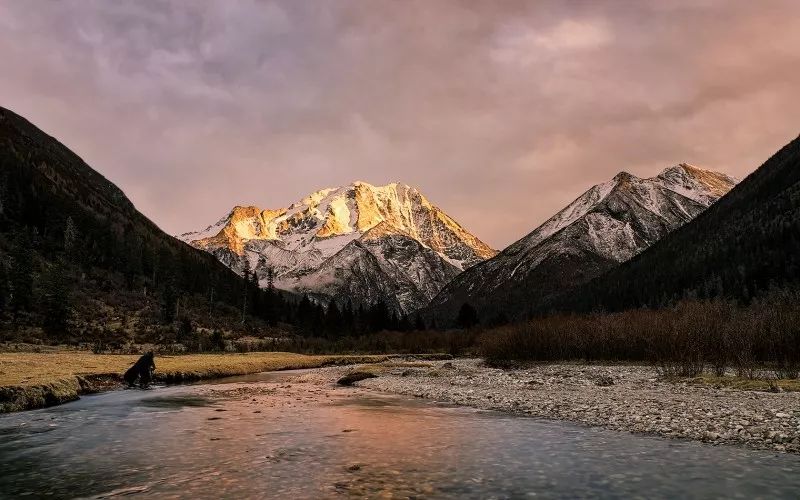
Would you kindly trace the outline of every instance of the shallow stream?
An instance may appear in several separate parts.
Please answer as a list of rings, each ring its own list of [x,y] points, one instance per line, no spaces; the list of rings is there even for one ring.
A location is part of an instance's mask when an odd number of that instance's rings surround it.
[[[228,379],[219,383],[118,391],[87,397],[64,406],[0,416],[0,497],[107,498],[121,495],[198,498],[289,498],[372,497],[490,498],[567,497],[727,498],[800,497],[800,456],[660,439],[574,425],[442,405],[411,398],[295,382],[291,372]]]

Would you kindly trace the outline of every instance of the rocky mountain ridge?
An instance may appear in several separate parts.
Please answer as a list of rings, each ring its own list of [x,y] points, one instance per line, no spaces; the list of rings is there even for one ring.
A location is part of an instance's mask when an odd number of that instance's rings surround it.
[[[226,216],[203,230],[181,234],[179,238],[196,247],[208,251],[241,275],[246,269],[255,271],[264,286],[272,278],[276,287],[325,299],[333,298],[366,304],[382,300],[397,311],[407,313],[425,305],[445,284],[463,270],[497,253],[428,201],[417,189],[396,182],[381,187],[358,181],[346,186],[319,190],[286,208],[267,209],[251,206],[237,206]]]
[[[476,307],[484,321],[515,319],[526,315],[532,306],[552,294],[591,279],[619,264],[630,259],[675,229],[690,221],[732,188],[737,181],[726,175],[686,164],[679,164],[664,170],[657,176],[643,179],[623,171],[610,180],[592,187],[536,229],[495,256],[461,273],[437,294],[428,309],[429,315],[451,321],[462,304],[469,303]]]

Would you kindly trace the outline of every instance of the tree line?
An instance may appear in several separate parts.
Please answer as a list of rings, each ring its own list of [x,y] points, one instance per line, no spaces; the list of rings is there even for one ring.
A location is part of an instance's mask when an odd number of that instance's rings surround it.
[[[767,374],[772,377],[794,379],[800,377],[800,292],[783,290],[773,292],[742,306],[728,300],[684,301],[667,308],[630,310],[614,313],[562,314],[532,319],[526,322],[494,328],[483,333],[479,342],[479,350],[489,363],[500,365],[523,361],[559,361],[564,360],[605,361],[645,361],[656,365],[665,375],[695,377],[707,371],[720,377],[732,368],[740,377],[755,378]]]

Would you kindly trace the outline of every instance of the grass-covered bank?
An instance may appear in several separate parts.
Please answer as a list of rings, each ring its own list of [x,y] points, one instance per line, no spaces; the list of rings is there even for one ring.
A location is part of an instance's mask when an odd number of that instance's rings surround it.
[[[121,374],[138,359],[137,355],[96,354],[79,351],[59,351],[47,353],[0,353],[0,413],[45,407],[78,399],[79,395],[97,392],[121,386]],[[340,364],[371,363],[386,360],[388,356],[376,355],[307,355],[283,352],[219,354],[201,354],[170,356],[156,356],[156,381],[169,382],[208,379],[267,371],[309,368]]]

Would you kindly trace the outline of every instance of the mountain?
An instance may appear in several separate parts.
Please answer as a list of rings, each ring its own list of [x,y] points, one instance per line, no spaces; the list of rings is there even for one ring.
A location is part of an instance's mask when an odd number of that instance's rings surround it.
[[[247,268],[255,271],[262,285],[273,279],[277,288],[308,294],[322,300],[334,299],[367,305],[382,300],[395,311],[408,313],[424,305],[450,280],[465,269],[493,256],[496,252],[467,231],[413,188],[398,182],[379,187],[361,181],[345,186],[317,191],[286,208],[267,209],[251,206],[237,207],[216,223],[203,230],[182,234],[178,238],[200,249],[206,250],[241,275]]]
[[[455,278],[435,296],[427,310],[443,324],[451,322],[461,305],[468,303],[477,308],[483,322],[518,318],[530,312],[531,308],[553,294],[591,279],[629,259],[698,215],[735,185],[735,181],[726,175],[705,170],[686,164],[681,164],[666,169],[655,177],[643,179],[623,171],[609,181],[594,186],[536,229],[492,258],[469,269]]]
[[[785,146],[695,220],[670,234],[644,252],[593,281],[550,300],[542,310],[586,311],[600,308],[610,311],[634,308],[666,306],[682,299],[726,298],[746,302],[783,289],[796,289],[800,284],[800,136]]]
[[[215,320],[224,321],[226,308],[238,308],[244,281],[212,257],[166,234],[136,209],[124,193],[62,144],[10,110],[0,107],[0,335],[5,338],[34,339],[44,329],[56,336],[49,340],[110,340],[106,334],[123,343],[151,331],[162,322],[159,310],[166,306],[170,318],[177,309],[177,298],[185,299],[183,312],[189,312],[194,294],[206,296],[213,292],[219,315]],[[212,319],[208,319],[209,306],[204,304],[202,317],[211,327]]]

